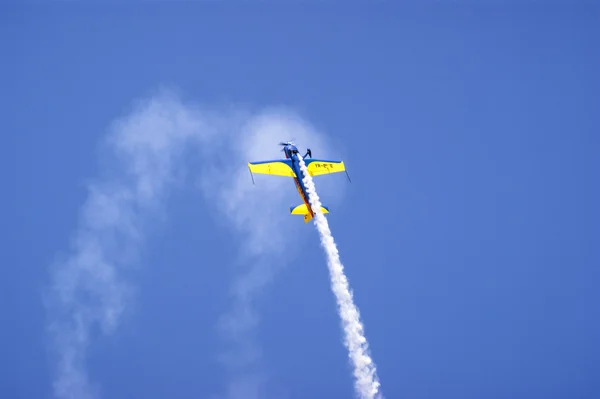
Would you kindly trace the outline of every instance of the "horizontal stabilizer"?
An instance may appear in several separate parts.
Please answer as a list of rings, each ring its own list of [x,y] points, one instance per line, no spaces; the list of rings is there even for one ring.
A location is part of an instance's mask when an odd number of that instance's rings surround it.
[[[306,204],[302,204],[295,207],[290,207],[290,213],[294,215],[304,215],[304,221],[305,223],[309,222],[312,218],[312,216],[308,209],[307,205]],[[326,206],[321,206],[321,210],[323,214],[325,214],[329,213],[329,208]]]

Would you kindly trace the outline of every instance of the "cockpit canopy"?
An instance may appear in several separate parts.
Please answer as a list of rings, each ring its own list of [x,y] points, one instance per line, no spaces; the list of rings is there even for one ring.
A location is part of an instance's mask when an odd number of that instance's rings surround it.
[[[293,153],[294,154],[300,153],[299,152],[297,148],[297,147],[291,144],[286,144],[288,145],[285,145],[284,149],[283,149],[285,153],[287,158],[291,157]]]

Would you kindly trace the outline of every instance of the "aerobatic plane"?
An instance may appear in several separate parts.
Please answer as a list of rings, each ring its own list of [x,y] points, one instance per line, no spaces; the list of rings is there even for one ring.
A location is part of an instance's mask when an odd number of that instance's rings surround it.
[[[299,161],[301,156],[296,146],[291,142],[281,142],[282,149],[287,159],[253,162],[247,163],[254,183],[253,173],[292,177],[303,203],[294,207],[290,207],[290,214],[295,215],[303,215],[305,224],[315,217],[313,211],[310,205],[308,193],[302,179],[303,175],[299,165]],[[302,158],[306,165],[309,174],[312,176],[341,172],[345,172],[350,180],[343,161],[338,161],[314,159],[313,160],[311,150],[307,148],[307,152]],[[320,210],[324,213],[329,213],[329,208],[323,205]]]

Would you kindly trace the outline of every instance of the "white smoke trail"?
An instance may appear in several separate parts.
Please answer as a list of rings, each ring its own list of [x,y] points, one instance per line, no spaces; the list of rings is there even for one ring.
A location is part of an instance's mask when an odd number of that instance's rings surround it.
[[[100,387],[89,379],[85,363],[88,347],[98,333],[110,334],[116,330],[123,316],[130,306],[135,289],[126,279],[127,271],[135,262],[147,237],[146,230],[152,225],[151,221],[163,216],[164,204],[170,188],[179,180],[183,165],[179,160],[189,142],[193,139],[210,137],[213,130],[195,110],[186,108],[169,95],[162,95],[141,103],[133,114],[118,121],[104,143],[110,160],[111,172],[103,170],[104,176],[90,184],[89,190],[73,240],[72,247],[66,258],[53,264],[50,271],[51,280],[45,296],[45,302],[53,351],[57,361],[53,385],[55,397],[61,399],[92,399],[100,396]]]
[[[363,398],[382,398],[379,389],[380,383],[377,376],[375,365],[369,355],[368,344],[364,334],[359,312],[353,302],[352,294],[340,260],[338,250],[326,219],[321,210],[321,204],[312,179],[301,156],[300,159],[300,167],[304,176],[303,180],[309,196],[309,200],[315,216],[314,222],[319,232],[321,243],[326,252],[331,281],[332,289],[336,297],[339,314],[342,320],[345,337],[345,343],[354,367],[355,385],[356,391]]]

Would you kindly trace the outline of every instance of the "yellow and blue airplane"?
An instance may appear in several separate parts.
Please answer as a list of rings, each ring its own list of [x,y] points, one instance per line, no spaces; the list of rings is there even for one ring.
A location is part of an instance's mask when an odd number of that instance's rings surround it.
[[[302,173],[299,163],[300,155],[296,146],[291,142],[282,142],[278,144],[283,146],[282,151],[284,152],[286,159],[254,162],[247,163],[254,183],[253,173],[292,177],[303,203],[294,207],[290,207],[290,214],[295,215],[303,215],[306,224],[315,216],[309,202],[309,197],[302,179]],[[307,153],[302,158],[306,165],[309,174],[312,176],[341,172],[345,172],[349,180],[351,180],[347,172],[343,161],[339,161],[312,159],[311,149],[307,149]],[[329,208],[323,205],[320,210],[324,213],[329,213]],[[311,158],[306,160],[307,156]]]

